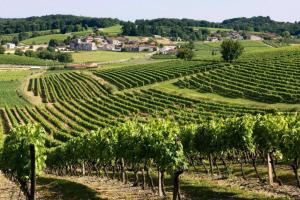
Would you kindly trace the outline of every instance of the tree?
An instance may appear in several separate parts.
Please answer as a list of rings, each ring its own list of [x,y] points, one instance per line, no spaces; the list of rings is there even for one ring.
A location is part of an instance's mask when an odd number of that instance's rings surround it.
[[[23,50],[19,49],[16,49],[14,54],[19,56],[23,56],[24,54]]]
[[[26,50],[25,52],[25,56],[30,57],[35,57],[36,55],[34,51],[32,50]]]
[[[1,45],[0,46],[0,54],[4,54],[6,49]]]
[[[51,39],[49,42],[49,47],[55,47],[59,46],[59,41],[55,39]]]
[[[290,38],[291,35],[289,31],[285,31],[281,34],[282,36],[283,37],[286,39]]]
[[[231,61],[235,60],[241,56],[244,51],[244,47],[242,45],[239,41],[235,41],[230,39],[231,40],[224,40],[221,45],[221,49],[220,51],[222,55],[222,58],[227,62],[233,62]]]
[[[71,54],[69,53],[59,53],[58,57],[58,61],[61,62],[65,63],[69,63],[73,62],[73,59]]]
[[[189,61],[193,59],[194,55],[194,51],[193,50],[189,48],[184,47],[179,49],[178,48],[177,56],[176,54],[177,58],[178,58]]]

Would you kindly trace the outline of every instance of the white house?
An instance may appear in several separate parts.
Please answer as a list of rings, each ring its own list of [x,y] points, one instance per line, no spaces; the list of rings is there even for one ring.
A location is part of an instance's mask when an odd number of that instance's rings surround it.
[[[211,42],[215,42],[219,41],[219,38],[217,37],[211,37],[207,39]]]
[[[250,40],[255,41],[261,41],[264,39],[262,37],[255,35],[251,35],[250,38]]]
[[[173,52],[176,48],[176,46],[163,46],[165,47],[160,48],[159,52],[163,54],[170,54],[168,53]]]
[[[13,49],[17,46],[13,43],[7,43],[6,46],[7,49]]]

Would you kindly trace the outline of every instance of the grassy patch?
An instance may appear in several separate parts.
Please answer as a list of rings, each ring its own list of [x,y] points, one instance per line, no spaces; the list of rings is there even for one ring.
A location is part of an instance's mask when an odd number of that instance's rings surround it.
[[[22,41],[22,43],[29,45],[40,44],[48,44],[51,39],[55,39],[62,42],[63,40],[68,39],[66,38],[70,35],[64,34],[52,34],[50,35],[40,36],[28,39]]]
[[[75,63],[79,63],[96,62],[109,62],[126,60],[131,59],[146,57],[144,56],[147,54],[143,53],[138,53],[124,52],[120,52],[102,51],[84,51],[80,52],[72,53],[73,58]]]
[[[5,106],[6,105],[10,107],[15,106],[23,106],[28,104],[28,102],[23,99],[19,91],[18,93],[18,88],[20,87],[22,79],[29,75],[31,73],[33,73],[29,70],[0,70],[0,108]]]
[[[259,199],[263,200],[272,199],[282,199],[280,198],[273,198],[267,197],[263,194],[258,193],[249,191],[245,189],[240,189],[237,187],[229,187],[218,185],[217,183],[208,180],[187,178],[185,177],[182,181],[181,188],[185,193],[187,196],[194,200],[222,199],[240,200],[253,199]]]
[[[103,32],[109,35],[114,36],[115,36],[122,33],[122,26],[120,25],[116,25],[111,27],[101,29],[102,31]]]
[[[208,43],[200,42],[196,42],[195,45],[195,59],[219,59],[221,58],[221,54],[219,52],[221,42],[212,42]],[[261,41],[256,41],[245,40],[241,41],[241,43],[245,48],[245,53],[251,53],[256,52],[267,51],[273,48],[266,44]],[[215,51],[216,55],[212,55],[212,52]]]
[[[52,66],[59,65],[60,63],[56,61],[49,60],[45,60],[37,58],[22,56],[13,55],[7,54],[1,54],[0,57],[0,64],[4,64],[19,65],[27,65],[44,66]]]

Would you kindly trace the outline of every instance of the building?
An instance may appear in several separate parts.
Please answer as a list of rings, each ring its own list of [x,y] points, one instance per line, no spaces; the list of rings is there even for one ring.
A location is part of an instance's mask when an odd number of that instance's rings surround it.
[[[250,40],[255,41],[261,41],[264,39],[262,37],[255,35],[250,35]]]
[[[210,37],[209,36],[208,41],[212,42],[216,42],[220,40],[219,39],[218,37]]]
[[[161,48],[160,47],[159,52],[162,54],[166,54],[164,55],[169,54],[174,54],[174,52],[178,51],[176,50],[176,46],[165,46]]]
[[[121,51],[122,48],[119,46],[112,44],[105,44],[100,46],[99,45],[98,50],[111,51]]]
[[[230,39],[237,40],[243,40],[244,39],[243,36],[242,36],[237,32],[231,32],[229,36]]]
[[[144,45],[146,46],[138,46],[138,49],[136,49],[140,52],[152,52],[157,50],[158,49],[154,46],[148,46]]]
[[[6,45],[6,49],[15,49],[16,45],[13,43],[7,43]]]
[[[97,47],[95,43],[93,42],[87,41],[89,42],[84,42],[80,39],[75,39],[70,42],[70,49],[77,51],[92,51],[97,50]]]

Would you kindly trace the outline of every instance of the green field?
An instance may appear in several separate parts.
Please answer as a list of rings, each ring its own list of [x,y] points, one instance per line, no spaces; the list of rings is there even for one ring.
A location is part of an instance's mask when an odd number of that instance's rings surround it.
[[[74,59],[74,63],[83,63],[94,62],[98,63],[107,62],[118,62],[118,61],[134,59],[141,58],[145,57],[146,53],[141,53],[121,52],[101,51],[81,51],[83,52],[78,52],[72,53],[73,59]]]
[[[115,36],[121,33],[122,33],[122,27],[121,25],[118,25],[114,26],[106,28],[101,29],[103,33],[105,33],[112,36]]]
[[[26,65],[31,66],[29,65],[38,66],[49,66],[60,65],[60,63],[56,61],[46,60],[41,59],[37,58],[22,56],[13,55],[7,54],[3,54],[1,55],[0,56],[0,64],[4,64],[19,65]]]
[[[53,39],[57,40],[61,42],[68,38],[68,36],[71,36],[67,34],[52,34],[50,35],[40,36],[36,37],[21,41],[23,44],[30,45],[47,44],[48,44],[51,39]]]
[[[195,58],[193,59],[220,59],[220,55],[219,51],[221,43],[222,42],[211,42],[207,43],[201,42],[196,42],[195,45]],[[258,52],[271,50],[273,48],[268,45],[260,41],[256,41],[244,40],[242,41],[240,41],[244,47],[245,49],[245,53]],[[212,55],[212,51],[216,51],[216,55]]]
[[[29,104],[22,98],[20,98],[21,93],[19,92],[21,83],[24,78],[32,73],[30,70],[0,70],[0,108],[2,108],[7,105],[11,107],[16,106],[23,106]]]
[[[8,34],[0,35],[0,38],[4,38],[2,39],[9,41],[13,40],[14,37],[18,37],[18,33],[14,33],[12,34]],[[48,30],[42,31],[38,31],[39,34],[44,35],[50,35],[52,31],[58,32],[60,30],[56,29],[53,29],[55,30]],[[30,35],[28,36],[32,36],[32,32],[27,32],[26,33]]]
[[[21,41],[21,43],[28,45],[32,45],[37,44],[35,45],[42,44],[48,44],[51,39],[54,39],[59,41],[62,42],[69,37],[76,36],[85,36],[91,34],[93,32],[92,29],[87,29],[89,30],[84,31],[68,33],[64,34],[53,34],[41,36],[36,37],[28,39]]]

